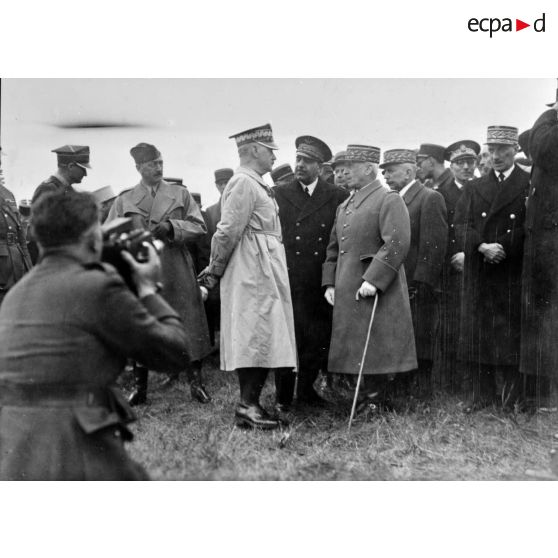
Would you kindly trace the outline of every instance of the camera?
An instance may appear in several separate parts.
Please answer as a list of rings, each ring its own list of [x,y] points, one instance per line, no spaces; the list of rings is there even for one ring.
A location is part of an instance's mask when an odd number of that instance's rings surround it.
[[[133,292],[137,294],[136,288],[132,278],[131,268],[127,262],[123,259],[121,254],[124,250],[130,253],[137,262],[144,262],[148,261],[148,252],[147,245],[151,244],[159,254],[164,245],[161,241],[154,239],[149,231],[138,228],[134,228],[133,222],[131,218],[118,218],[102,225],[103,239],[103,247],[101,260],[114,266],[122,277],[127,285]]]

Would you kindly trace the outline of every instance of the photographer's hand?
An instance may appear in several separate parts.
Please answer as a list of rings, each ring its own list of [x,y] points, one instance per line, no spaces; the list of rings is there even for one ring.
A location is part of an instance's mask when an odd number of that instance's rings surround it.
[[[137,289],[139,299],[140,298],[156,293],[158,289],[158,284],[161,278],[161,266],[160,259],[155,249],[148,241],[145,245],[147,250],[148,258],[146,262],[142,263],[138,262],[129,252],[125,251],[121,252],[122,257],[129,265],[132,271],[132,278]]]

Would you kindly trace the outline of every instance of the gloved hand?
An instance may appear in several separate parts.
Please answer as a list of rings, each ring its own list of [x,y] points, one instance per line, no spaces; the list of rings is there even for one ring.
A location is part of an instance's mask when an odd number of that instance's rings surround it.
[[[165,221],[156,225],[154,229],[151,231],[154,238],[165,241],[167,239],[172,238],[172,233],[173,231],[172,226],[169,221]]]
[[[204,287],[209,290],[213,289],[219,282],[219,278],[211,273],[210,273],[208,265],[198,276],[197,279],[200,286]]]

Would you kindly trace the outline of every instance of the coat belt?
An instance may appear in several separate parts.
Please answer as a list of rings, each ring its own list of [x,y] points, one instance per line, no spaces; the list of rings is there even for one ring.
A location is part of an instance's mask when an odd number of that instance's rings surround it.
[[[56,384],[27,384],[6,382],[0,384],[0,406],[24,406],[53,407],[81,406],[110,407],[111,398],[108,389],[103,387],[79,384],[68,385]]]

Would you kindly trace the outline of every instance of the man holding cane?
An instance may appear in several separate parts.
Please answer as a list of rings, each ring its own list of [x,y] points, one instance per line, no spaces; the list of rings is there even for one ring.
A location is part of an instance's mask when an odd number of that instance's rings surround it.
[[[388,402],[387,386],[390,375],[413,370],[417,367],[416,352],[406,278],[402,264],[410,247],[410,226],[408,213],[405,204],[397,192],[387,190],[376,177],[380,158],[380,148],[360,145],[348,145],[345,159],[347,182],[352,191],[352,195],[339,206],[323,266],[322,285],[326,287],[325,298],[333,307],[333,322],[328,364],[329,372],[357,375],[361,367],[364,378],[364,392],[371,396],[372,392],[378,392],[380,405]],[[374,297],[380,294],[373,324],[369,332]],[[370,337],[367,351],[363,352],[369,333]],[[361,401],[368,400],[366,394]]]

